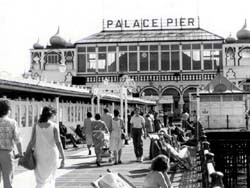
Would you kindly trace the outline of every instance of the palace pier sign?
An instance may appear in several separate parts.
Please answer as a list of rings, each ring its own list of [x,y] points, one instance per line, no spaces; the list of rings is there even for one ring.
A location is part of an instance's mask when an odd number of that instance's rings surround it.
[[[140,30],[159,29],[167,29],[186,28],[198,28],[199,26],[199,18],[194,18],[190,17],[184,18],[185,17],[182,17],[178,18],[168,18],[162,19],[164,18],[156,19],[137,19],[133,20],[123,19],[111,20],[113,19],[103,20],[103,30]]]

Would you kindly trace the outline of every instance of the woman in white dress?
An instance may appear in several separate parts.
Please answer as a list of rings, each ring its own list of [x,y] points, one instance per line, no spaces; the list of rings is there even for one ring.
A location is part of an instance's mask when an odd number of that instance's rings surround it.
[[[64,159],[65,159],[63,150],[59,134],[59,128],[57,124],[51,121],[56,114],[56,109],[50,106],[45,106],[42,111],[38,124],[34,126],[30,143],[34,145],[34,152],[36,160],[36,167],[34,172],[36,180],[36,188],[55,188],[55,179],[56,171],[58,167],[64,167]],[[59,151],[62,159],[60,165],[59,158]]]
[[[111,136],[110,143],[110,147],[111,151],[113,151],[115,162],[114,164],[121,164],[122,145],[122,138],[121,140],[122,129],[124,128],[124,124],[121,118],[119,118],[119,112],[118,110],[114,110],[114,118],[112,119]]]

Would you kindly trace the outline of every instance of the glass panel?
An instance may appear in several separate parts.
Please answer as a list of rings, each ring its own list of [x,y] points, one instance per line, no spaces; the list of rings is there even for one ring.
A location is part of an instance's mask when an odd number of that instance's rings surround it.
[[[164,70],[169,70],[169,64],[170,66],[169,61],[169,52],[162,52],[161,55],[162,53],[161,58],[161,69]]]
[[[137,53],[136,52],[132,53],[130,51],[129,56],[129,71],[137,71]]]
[[[219,44],[215,44],[217,43],[213,44],[213,48],[216,49],[222,49],[222,44],[221,43]]]
[[[210,101],[219,102],[220,100],[220,96],[219,95],[217,96],[210,96]]]
[[[201,70],[201,54],[199,50],[193,50],[193,70]]]
[[[237,95],[233,96],[233,101],[243,101],[243,96],[241,95]]]
[[[87,54],[87,72],[95,72],[96,70],[96,53],[91,53]]]
[[[137,46],[129,46],[129,51],[137,51]]]
[[[192,44],[192,49],[196,49],[200,50],[201,49],[201,45],[199,44]]]
[[[106,72],[107,69],[106,68],[107,64],[106,59],[106,53],[99,53],[98,56],[98,72]]]
[[[109,46],[108,49],[108,51],[116,51],[116,46]]]
[[[108,72],[116,72],[116,53],[111,53],[109,52],[107,56],[108,70]]]
[[[179,50],[179,45],[171,45],[171,50]]]
[[[232,48],[228,48],[227,50],[226,48],[226,58],[227,66],[235,66],[235,53],[233,49]]]
[[[203,48],[206,49],[212,49],[212,44],[203,44]]]
[[[119,55],[119,71],[122,71],[120,72],[125,71],[126,73],[127,69],[128,55],[128,53],[124,52],[120,52]]]
[[[182,66],[183,70],[191,70],[191,51],[183,51],[182,56]]]
[[[127,51],[127,46],[119,46],[119,51]]]
[[[86,72],[86,55],[84,54],[78,54],[78,72]]]
[[[158,52],[150,52],[150,70],[154,71],[158,71]]]
[[[146,52],[140,52],[140,71],[147,71],[148,69],[148,53]]]
[[[226,95],[222,96],[223,101],[232,101],[232,96],[230,95]]]
[[[86,52],[86,47],[79,47],[77,48],[78,52]]]
[[[204,66],[204,70],[211,70],[212,68],[212,58],[211,51],[209,50],[204,50],[203,52]]]
[[[240,50],[239,54],[240,58],[240,63],[239,61],[240,65],[244,65],[249,66],[250,62],[249,64],[250,60],[250,48],[249,47],[245,47],[245,48]]]
[[[28,107],[28,126],[31,127],[32,125],[33,112],[33,108],[30,104]]]
[[[179,64],[179,52],[171,52],[171,70],[179,70],[180,69]]]
[[[214,51],[216,50],[212,51],[213,56],[214,68],[215,69],[217,69],[217,66],[221,65],[220,64],[220,52],[218,50]]]
[[[98,47],[98,52],[106,52],[106,47]]]
[[[95,47],[88,47],[87,50],[87,52],[95,52]]]
[[[148,50],[148,46],[147,45],[143,45],[141,46],[140,47],[140,51],[147,51]]]
[[[21,108],[21,125],[22,127],[26,127],[26,116],[27,110],[26,106],[22,105]]]
[[[183,44],[182,47],[183,50],[190,50],[191,48],[191,44]]]
[[[158,51],[158,45],[150,45],[150,50],[157,51]]]
[[[210,97],[208,96],[200,96],[200,101],[203,102],[209,102],[210,101]]]
[[[169,45],[162,45],[161,48],[161,50],[169,50]]]

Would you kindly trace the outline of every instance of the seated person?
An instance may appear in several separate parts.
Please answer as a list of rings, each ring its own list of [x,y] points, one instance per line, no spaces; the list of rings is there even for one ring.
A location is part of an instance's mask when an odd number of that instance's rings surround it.
[[[171,187],[171,183],[167,173],[169,166],[169,159],[164,155],[159,155],[153,159],[152,162],[151,166],[151,170],[147,176],[146,177],[143,184],[143,188],[169,188]]]
[[[67,128],[66,126],[61,123],[63,122],[59,122],[59,128],[60,136],[62,143],[63,149],[67,149],[66,146],[66,139],[70,139],[71,143],[72,143],[74,148],[77,148],[78,147],[76,143],[76,140],[75,140],[73,135],[71,133],[67,133]]]
[[[166,155],[170,158],[179,162],[180,164],[181,165],[188,169],[191,169],[192,167],[191,156],[187,146],[182,146],[182,148],[175,148],[171,145],[172,143],[172,139],[174,139],[163,130],[160,130],[158,136],[159,134],[159,138],[158,143],[162,154]]]
[[[83,133],[83,129],[80,124],[78,124],[75,130],[75,132],[77,135],[78,136],[82,139],[85,140],[85,137]]]

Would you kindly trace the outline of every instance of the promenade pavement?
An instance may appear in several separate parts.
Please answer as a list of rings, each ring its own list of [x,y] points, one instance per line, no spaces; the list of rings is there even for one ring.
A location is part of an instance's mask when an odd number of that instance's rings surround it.
[[[151,162],[148,158],[149,154],[149,149],[150,141],[148,137],[144,142],[144,155],[145,159],[143,163],[139,163],[135,161],[134,151],[132,142],[129,142],[129,145],[124,145],[123,149],[122,160],[122,164],[114,165],[108,161],[108,157],[103,157],[103,162],[100,167],[96,167],[95,160],[94,150],[92,147],[92,154],[93,155],[89,156],[86,146],[80,145],[78,149],[70,148],[65,151],[66,157],[66,163],[64,169],[57,169],[56,180],[56,188],[93,188],[90,183],[98,179],[102,175],[107,174],[107,169],[108,169],[114,172],[118,172],[122,175],[132,183],[138,188],[142,188],[143,181],[149,170]],[[200,174],[197,173],[198,167],[191,171],[180,170],[170,174],[170,178],[174,187],[184,187],[197,188],[202,187],[200,183],[197,180],[201,178]],[[34,172],[23,168],[17,165],[15,172],[14,183],[14,188],[35,188],[35,181]],[[197,159],[193,158],[193,163],[196,167],[196,160]],[[2,184],[0,184],[0,188],[3,188]]]

